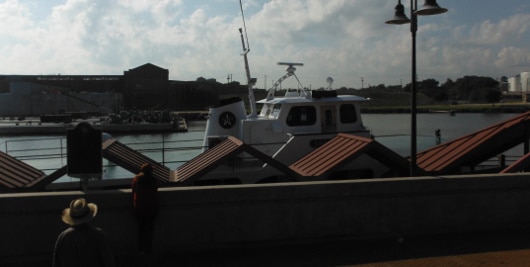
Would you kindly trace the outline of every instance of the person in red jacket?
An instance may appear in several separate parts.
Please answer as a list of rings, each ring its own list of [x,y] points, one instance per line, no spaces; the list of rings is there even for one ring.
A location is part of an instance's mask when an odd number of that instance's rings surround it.
[[[153,176],[153,167],[147,163],[141,166],[141,171],[133,179],[132,186],[133,204],[134,210],[138,225],[138,249],[141,254],[151,253],[154,229],[154,224],[158,211],[157,193],[158,187],[156,180]]]

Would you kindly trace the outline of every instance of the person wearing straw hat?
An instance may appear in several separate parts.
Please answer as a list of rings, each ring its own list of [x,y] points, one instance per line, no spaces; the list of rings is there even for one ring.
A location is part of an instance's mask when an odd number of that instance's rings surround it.
[[[87,203],[84,198],[78,198],[71,201],[69,207],[63,210],[61,218],[64,223],[70,226],[59,235],[55,244],[52,266],[56,267],[71,266],[92,266],[115,266],[114,257],[106,233],[101,229],[92,225],[91,223],[98,211],[97,205],[93,203]]]

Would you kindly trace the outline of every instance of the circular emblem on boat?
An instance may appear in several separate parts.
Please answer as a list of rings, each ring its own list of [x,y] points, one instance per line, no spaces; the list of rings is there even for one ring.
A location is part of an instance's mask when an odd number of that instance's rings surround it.
[[[234,126],[236,122],[236,118],[234,114],[230,112],[224,112],[220,115],[219,119],[219,123],[222,128],[228,129]]]

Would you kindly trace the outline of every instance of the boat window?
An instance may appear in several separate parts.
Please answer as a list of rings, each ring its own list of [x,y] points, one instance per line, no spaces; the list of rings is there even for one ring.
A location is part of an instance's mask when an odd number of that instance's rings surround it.
[[[299,106],[295,107],[292,107],[289,112],[286,123],[290,126],[300,126],[311,125],[315,124],[316,120],[316,111],[315,107],[311,106]]]
[[[271,112],[271,105],[269,104],[265,104],[264,106],[263,104],[260,114],[262,116],[269,116]]]
[[[330,109],[326,110],[325,111],[324,125],[326,126],[331,126],[333,125],[333,121],[332,110],[328,110]]]
[[[281,106],[282,105],[274,105],[272,113],[272,116],[275,118],[277,118],[280,112]]]
[[[357,120],[357,116],[355,108],[355,105],[351,104],[344,104],[340,106],[340,118],[342,123],[355,123]]]
[[[281,106],[281,105],[266,104],[262,107],[260,115],[266,117],[270,117],[277,118],[279,114]]]

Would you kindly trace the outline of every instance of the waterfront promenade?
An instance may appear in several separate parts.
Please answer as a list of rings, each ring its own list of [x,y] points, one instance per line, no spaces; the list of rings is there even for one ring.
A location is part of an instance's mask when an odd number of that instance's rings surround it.
[[[151,266],[173,266],[192,267],[221,266],[240,267],[254,266],[258,267],[279,266],[300,266],[317,267],[332,266],[355,267],[418,267],[431,266],[472,267],[478,266],[485,267],[523,267],[530,266],[530,231],[523,230],[517,231],[506,231],[467,233],[455,235],[447,235],[412,237],[402,239],[349,240],[329,242],[313,242],[297,244],[268,244],[254,245],[212,250],[178,251],[171,253],[144,255],[136,255],[133,250],[127,254],[119,254],[115,256],[118,266],[136,267]],[[40,255],[34,256],[28,255],[27,259],[21,259],[16,262],[11,262],[6,266],[50,266],[51,255]]]
[[[232,267],[241,266],[254,266],[258,267],[275,266],[310,266],[318,267],[331,266],[354,267],[435,267],[439,266],[456,267],[525,267],[530,266],[530,231],[517,231],[466,233],[457,235],[412,237],[401,240],[391,239],[345,241],[314,243],[294,245],[271,245],[263,247],[256,246],[252,247],[190,253],[180,253],[169,255],[154,255],[143,257],[134,257],[127,262],[127,266],[228,266]]]
[[[170,188],[161,188],[159,192],[161,211],[156,223],[154,255],[137,256],[134,218],[130,209],[130,189],[114,190],[0,194],[0,234],[5,242],[0,242],[0,266],[49,266],[54,241],[65,226],[60,219],[60,213],[71,199],[81,197],[98,204],[100,210],[94,223],[108,232],[119,266],[357,266],[407,266],[394,264],[418,264],[409,266],[499,266],[508,261],[521,261],[524,265],[510,264],[503,266],[530,266],[524,264],[530,248],[530,214],[527,207],[530,202],[530,181],[527,174],[518,174],[427,177],[250,185]],[[433,260],[454,262],[450,264],[421,264]]]

